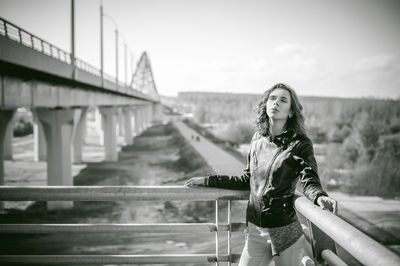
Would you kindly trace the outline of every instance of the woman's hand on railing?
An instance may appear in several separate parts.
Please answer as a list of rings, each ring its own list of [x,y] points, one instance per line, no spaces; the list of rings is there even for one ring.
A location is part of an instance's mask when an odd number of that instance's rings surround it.
[[[184,185],[188,187],[204,187],[206,186],[205,181],[206,183],[206,177],[194,177],[192,178],[187,181],[186,181]]]
[[[337,214],[337,201],[327,196],[319,196],[317,200],[318,205],[323,209],[321,210],[328,210],[334,214]]]

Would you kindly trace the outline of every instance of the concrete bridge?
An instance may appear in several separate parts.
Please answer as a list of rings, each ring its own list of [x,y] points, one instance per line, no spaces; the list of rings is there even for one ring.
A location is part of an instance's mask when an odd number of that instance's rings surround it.
[[[0,185],[4,185],[4,159],[12,159],[12,152],[13,118],[17,108],[24,107],[31,110],[34,117],[35,160],[47,160],[47,184],[54,186],[67,186],[73,184],[71,170],[72,161],[78,162],[82,161],[82,144],[85,133],[88,108],[96,108],[96,112],[101,115],[96,116],[99,131],[104,132],[102,142],[105,147],[105,155],[106,161],[114,161],[118,160],[117,147],[117,126],[122,129],[126,144],[131,144],[134,136],[139,134],[156,120],[161,121],[161,105],[148,56],[145,51],[138,62],[131,84],[123,83],[65,51],[11,23],[0,17]],[[72,206],[73,202],[49,202],[48,208],[68,208]]]

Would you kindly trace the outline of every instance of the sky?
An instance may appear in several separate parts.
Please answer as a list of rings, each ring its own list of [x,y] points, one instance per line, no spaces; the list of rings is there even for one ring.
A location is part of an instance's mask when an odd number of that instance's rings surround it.
[[[102,0],[103,8],[107,16],[104,20],[105,71],[115,77],[115,25],[122,36],[119,42],[119,79],[125,81],[123,44],[126,43],[135,65],[144,51],[148,54],[159,94],[167,96],[175,96],[182,91],[198,91],[260,94],[277,82],[284,82],[292,86],[300,95],[309,96],[400,98],[400,0],[304,0],[300,1],[238,0]],[[71,0],[0,0],[0,16],[66,51],[71,52]],[[75,0],[76,56],[100,69],[100,0]],[[128,77],[134,69],[128,55]]]

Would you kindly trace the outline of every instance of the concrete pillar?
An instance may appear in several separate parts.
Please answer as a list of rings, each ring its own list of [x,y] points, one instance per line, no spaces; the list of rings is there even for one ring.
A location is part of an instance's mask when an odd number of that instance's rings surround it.
[[[150,127],[150,120],[148,106],[147,104],[145,107],[144,105],[144,112],[146,125],[146,129]]]
[[[159,121],[163,121],[164,119],[164,117],[162,115],[162,105],[159,103],[158,103],[154,104],[153,112],[154,114],[154,119]]]
[[[150,107],[149,109],[150,105],[148,103],[145,107],[146,121],[147,127],[150,127],[151,125],[151,120]]]
[[[42,124],[38,119],[36,112],[34,110],[32,111],[34,124],[33,124],[34,144],[34,161],[38,162],[39,161],[46,161],[47,159],[47,155],[46,157],[47,152],[45,136],[44,137],[44,132]]]
[[[118,161],[117,147],[116,124],[116,117],[118,113],[118,108],[114,107],[100,107],[99,109],[103,119],[104,140],[105,150],[105,161]]]
[[[139,110],[140,114],[141,128],[141,133],[147,129],[147,125],[145,113],[145,110],[143,106],[141,106]]]
[[[84,107],[80,109],[76,109],[74,116],[74,120],[73,141],[73,162],[77,163],[81,163],[82,161],[82,149],[85,137],[86,129],[87,113],[88,107]]]
[[[15,110],[1,110],[0,108],[0,185],[4,185],[4,180],[5,182],[4,175],[4,150],[5,144],[4,146],[6,132],[11,120],[12,120]],[[4,207],[4,206],[3,202],[0,202],[0,209],[1,211]]]
[[[149,105],[145,105],[144,110],[145,115],[146,127],[147,128],[151,126],[150,122],[150,118]]]
[[[154,122],[153,119],[154,121],[154,115],[152,106],[153,106],[152,102],[151,105],[150,103],[148,107],[149,111],[149,120],[150,126],[152,126]]]
[[[73,184],[72,174],[71,153],[72,135],[75,109],[56,109],[38,108],[36,111],[39,121],[42,123],[45,135],[47,146],[47,184],[50,186],[72,186]],[[47,201],[47,209],[64,209],[73,207],[73,202],[61,201]]]
[[[140,135],[142,131],[142,122],[140,110],[140,107],[136,107],[135,112],[136,117],[135,115],[136,118],[137,116],[137,126],[136,124],[137,135]]]
[[[13,131],[15,119],[14,114],[15,116],[15,111],[13,115],[11,118],[6,127],[4,139],[4,149],[3,160],[13,160],[13,150],[12,146],[13,140]]]
[[[95,128],[97,133],[99,137],[99,145],[104,145],[104,139],[103,122],[104,118],[103,120],[102,114],[101,114],[99,109],[96,109],[95,112]]]
[[[135,136],[136,136],[140,135],[141,131],[140,133],[140,117],[139,110],[136,106],[134,110],[135,124]]]
[[[118,112],[117,119],[118,117],[117,126],[117,131],[119,136],[123,136],[125,131],[124,128],[124,116],[122,108],[117,108],[119,109]]]
[[[124,121],[124,127],[123,125],[124,131],[125,143],[128,145],[134,144],[133,143],[132,122],[131,117],[132,119],[131,108],[129,107],[123,107],[122,110]]]
[[[135,109],[131,107],[130,110],[131,114],[130,118],[131,116],[131,127],[132,135],[133,137],[137,135],[136,132],[136,120]]]
[[[157,103],[153,103],[151,106],[152,108],[153,120],[159,120],[159,118],[157,114],[157,108],[158,104]]]

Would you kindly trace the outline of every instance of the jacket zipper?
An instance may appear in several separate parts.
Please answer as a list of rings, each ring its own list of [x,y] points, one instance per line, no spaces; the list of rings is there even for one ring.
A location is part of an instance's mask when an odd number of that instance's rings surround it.
[[[259,203],[260,207],[260,215],[259,213],[260,221],[260,228],[262,224],[261,213],[262,215],[261,207],[262,209],[262,198],[266,190],[266,188],[269,183],[270,179],[269,177],[272,166],[277,157],[281,152],[281,148],[280,147],[272,159],[267,170],[267,176],[266,174],[267,179],[263,189]]]

